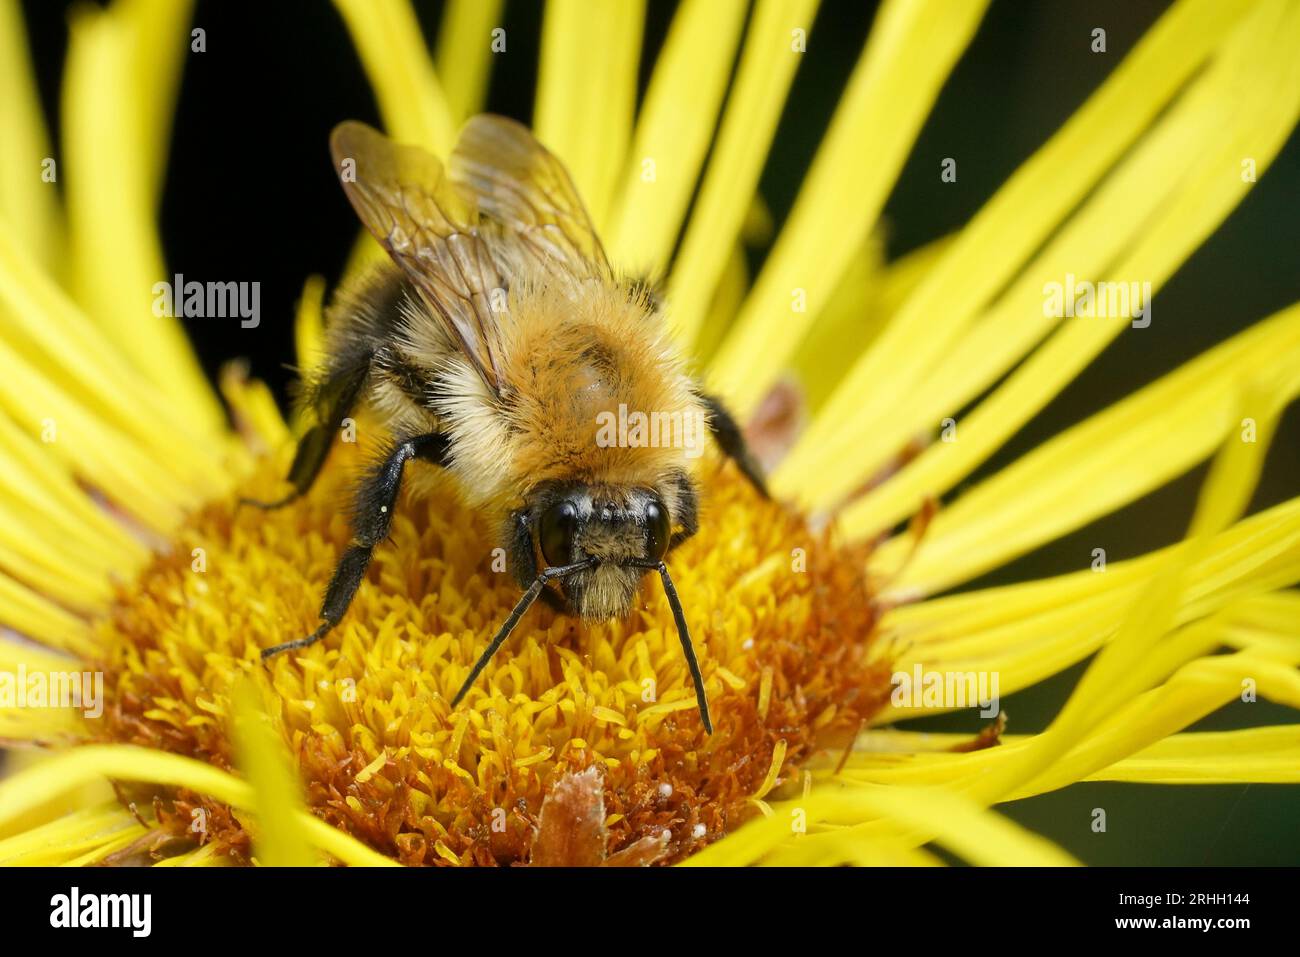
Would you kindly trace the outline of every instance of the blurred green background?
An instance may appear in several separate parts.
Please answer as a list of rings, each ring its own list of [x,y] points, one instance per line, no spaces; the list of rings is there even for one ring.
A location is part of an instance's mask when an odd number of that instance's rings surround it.
[[[168,264],[181,272],[261,280],[263,315],[273,318],[252,331],[192,323],[190,331],[209,371],[233,357],[250,357],[254,375],[271,382],[284,402],[292,353],[289,317],[305,276],[315,272],[336,280],[355,234],[355,221],[337,189],[325,146],[329,128],[348,116],[378,122],[377,110],[340,19],[328,2],[202,0],[193,19],[207,30],[208,53],[187,60],[162,212]],[[895,257],[962,226],[1020,163],[1079,107],[1169,4],[1152,0],[995,0],[974,42],[943,91],[887,206],[889,254]],[[1119,338],[1084,374],[966,483],[975,482],[1038,443],[1300,297],[1300,136],[1293,135],[1273,166],[1224,225],[1155,297],[1151,328]],[[1015,804],[1006,813],[1092,864],[1300,864],[1300,786],[1167,787],[1089,784]],[[760,188],[778,223],[783,219],[869,29],[876,3],[828,0],[821,5]],[[1086,568],[1093,547],[1104,547],[1111,561],[1144,553],[1182,536],[1204,471],[1201,467],[1144,499],[967,586],[973,588]],[[531,113],[542,5],[532,0],[507,0],[504,16],[509,52],[496,56],[488,108],[527,121]],[[50,113],[57,113],[68,3],[25,0],[43,94]],[[1300,493],[1300,415],[1291,410],[1277,436],[1253,510]],[[1082,666],[1003,701],[1014,733],[1044,728],[1077,680]],[[1229,706],[1195,727],[1203,730],[1297,721],[1295,713],[1262,702]],[[673,1],[648,0],[643,84],[676,5]],[[962,715],[916,723],[932,729],[974,730],[979,720]],[[443,4],[416,1],[427,37],[435,37]],[[940,159],[958,159],[958,183],[939,182]],[[1090,52],[1094,27],[1107,30],[1107,53]],[[1107,833],[1091,832],[1092,809],[1107,810]]]

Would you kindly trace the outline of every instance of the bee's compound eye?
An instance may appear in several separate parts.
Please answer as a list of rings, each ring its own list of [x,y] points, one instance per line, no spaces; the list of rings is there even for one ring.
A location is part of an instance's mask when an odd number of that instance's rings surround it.
[[[539,528],[539,541],[544,559],[550,567],[565,566],[571,562],[573,539],[577,524],[577,509],[570,501],[562,501],[548,508],[542,515]]]
[[[647,557],[656,560],[661,560],[667,552],[670,539],[670,523],[668,513],[662,503],[653,500],[647,504],[645,513],[647,536]]]

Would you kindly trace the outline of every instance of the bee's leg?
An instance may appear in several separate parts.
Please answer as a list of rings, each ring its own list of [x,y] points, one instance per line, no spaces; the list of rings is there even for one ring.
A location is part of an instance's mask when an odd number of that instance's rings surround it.
[[[518,622],[542,593],[547,582],[565,577],[580,571],[587,570],[595,565],[596,559],[588,558],[566,566],[550,566],[540,572],[519,600],[488,646],[478,659],[453,699],[452,706],[456,707],[464,697],[480,674],[515,628]]]
[[[694,484],[684,472],[678,472],[676,477],[678,494],[674,518],[681,528],[671,536],[669,552],[698,532],[699,519],[698,493]]]
[[[715,440],[723,452],[736,463],[744,476],[764,498],[769,497],[762,468],[747,446],[741,429],[731,414],[717,397],[705,394],[700,396],[708,411],[709,426]]]
[[[246,498],[240,499],[240,504],[266,509],[277,509],[292,502],[307,492],[315,481],[331,448],[335,434],[342,421],[353,409],[370,370],[370,358],[367,353],[339,369],[333,370],[313,389],[312,402],[317,414],[317,422],[306,431],[299,441],[287,478],[293,489],[284,496],[273,501],[262,501]]]
[[[712,734],[713,730],[704,680],[693,645],[679,596],[666,565],[662,560],[650,559],[637,559],[627,563],[633,567],[657,571],[673,616],[680,642],[693,682],[702,723],[707,733]]]
[[[414,457],[440,465],[447,465],[448,439],[443,433],[429,433],[403,440],[372,472],[358,488],[354,509],[352,542],[337,564],[320,610],[321,625],[308,636],[264,649],[261,656],[265,659],[287,650],[309,646],[324,637],[341,619],[352,602],[367,569],[374,547],[388,536],[405,463]]]

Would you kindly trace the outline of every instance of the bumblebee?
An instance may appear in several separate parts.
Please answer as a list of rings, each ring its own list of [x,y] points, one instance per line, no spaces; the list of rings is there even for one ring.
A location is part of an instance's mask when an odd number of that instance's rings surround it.
[[[641,434],[610,441],[597,425],[631,409],[658,424],[704,423],[719,448],[765,496],[763,477],[733,417],[692,378],[668,333],[660,305],[644,284],[615,274],[565,168],[522,125],[502,117],[483,114],[468,121],[446,165],[421,148],[396,143],[361,122],[343,122],[331,134],[331,151],[346,194],[360,219],[392,260],[339,292],[326,315],[326,362],[303,386],[312,424],[300,439],[287,477],[292,490],[278,501],[250,503],[268,509],[286,504],[311,489],[343,420],[363,405],[388,427],[393,443],[359,483],[352,516],[352,539],[326,587],[318,628],[309,635],[263,650],[263,659],[319,641],[342,619],[358,589],[374,550],[387,537],[405,472],[434,466],[452,475],[464,504],[487,514],[523,594],[475,664],[452,703],[456,706],[538,596],[564,612],[592,620],[627,616],[646,575],[656,573],[662,582],[692,677],[703,726],[713,732],[703,678],[665,557],[699,528],[698,452],[683,441],[654,441]]]

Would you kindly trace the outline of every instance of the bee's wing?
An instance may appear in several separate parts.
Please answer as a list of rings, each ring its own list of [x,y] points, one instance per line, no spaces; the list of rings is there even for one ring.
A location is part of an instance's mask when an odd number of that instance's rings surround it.
[[[331,150],[337,171],[342,170],[343,189],[363,223],[412,281],[432,313],[441,320],[452,342],[470,359],[487,384],[500,392],[497,364],[498,329],[491,305],[492,292],[504,286],[488,248],[473,226],[474,216],[436,158],[418,147],[395,143],[364,123],[349,121],[337,125],[331,136]],[[347,175],[346,160],[354,162],[353,176]]]
[[[517,238],[520,250],[549,268],[559,267],[576,276],[606,278],[611,274],[604,250],[566,169],[523,125],[504,117],[485,114],[473,117],[464,126],[448,164],[450,177],[465,195],[473,197],[481,214],[501,224]]]

